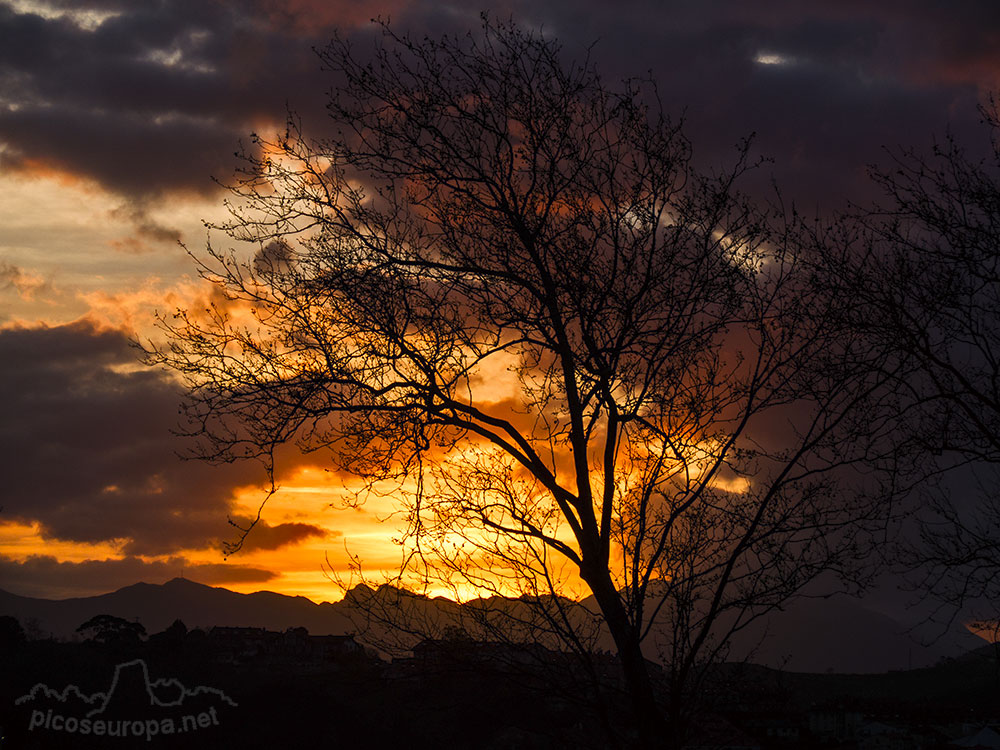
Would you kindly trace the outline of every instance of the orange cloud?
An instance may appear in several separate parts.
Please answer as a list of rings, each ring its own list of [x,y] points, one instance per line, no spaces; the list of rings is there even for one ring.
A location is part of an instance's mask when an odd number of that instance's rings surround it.
[[[43,158],[15,156],[11,157],[9,153],[4,161],[4,167],[25,177],[52,180],[61,186],[81,189],[93,186],[93,182],[87,178],[52,161]]]

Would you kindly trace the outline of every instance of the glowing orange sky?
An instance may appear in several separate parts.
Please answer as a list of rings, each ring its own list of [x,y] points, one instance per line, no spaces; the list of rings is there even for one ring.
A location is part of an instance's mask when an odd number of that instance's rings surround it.
[[[54,326],[84,319],[139,337],[153,335],[154,312],[204,303],[209,294],[177,238],[196,251],[205,245],[204,221],[218,222],[226,216],[210,175],[251,130],[277,132],[284,128],[284,105],[323,107],[311,45],[328,39],[333,26],[364,27],[371,16],[411,17],[420,33],[474,29],[478,9],[390,0],[372,6],[338,0],[260,0],[255,18],[229,12],[224,3],[208,4],[203,49],[173,5],[164,3],[164,26],[135,21],[136,59],[125,59],[120,49],[102,49],[93,30],[108,17],[129,21],[143,3],[113,11],[67,11],[42,0],[0,0],[13,15],[39,12],[36,24],[56,50],[67,33],[91,56],[81,56],[79,86],[64,86],[65,66],[43,67],[44,51],[7,62],[18,85],[0,97],[0,199],[0,331],[23,327]],[[915,133],[922,141],[957,116],[957,133],[977,119],[977,94],[998,82],[996,31],[969,11],[946,6],[903,10],[888,4],[830,3],[780,4],[767,14],[747,3],[721,4],[712,18],[693,9],[679,20],[668,6],[633,15],[607,4],[520,4],[505,2],[486,3],[499,18],[512,13],[521,22],[559,37],[573,54],[592,48],[611,78],[654,70],[666,99],[687,107],[698,149],[711,163],[727,161],[736,138],[757,130],[762,154],[776,156],[777,181],[805,203],[839,191],[856,200],[868,182],[864,170],[900,132]],[[282,488],[264,512],[267,523],[308,523],[326,531],[271,550],[252,549],[225,561],[216,547],[183,548],[135,562],[160,563],[159,581],[182,573],[173,564],[245,566],[275,573],[273,579],[251,581],[212,567],[212,583],[243,591],[266,589],[323,600],[339,598],[340,592],[322,571],[328,557],[337,571],[346,572],[347,550],[360,556],[372,574],[395,568],[400,555],[390,514],[391,500],[373,500],[361,510],[339,508],[340,482],[305,460],[290,459],[280,468]],[[40,523],[12,522],[0,514],[0,555],[18,564],[42,554],[64,563],[125,559],[126,539],[84,543],[42,537]],[[254,512],[262,489],[240,485],[232,512]],[[115,586],[94,581],[65,583],[62,596],[99,593]],[[134,86],[138,70],[169,84],[172,98]],[[501,362],[486,377],[502,399],[506,374]],[[812,44],[825,24],[837,31],[826,46]],[[720,30],[741,41],[720,48]],[[15,127],[30,115],[40,117],[35,126]],[[0,580],[0,587],[16,591],[21,582]],[[217,537],[230,531],[215,518]],[[87,117],[102,126],[86,132]]]
[[[85,317],[139,335],[153,335],[154,310],[163,312],[204,299],[206,287],[192,277],[190,259],[177,247],[157,247],[157,257],[120,250],[129,228],[112,221],[122,200],[82,180],[67,180],[56,174],[0,175],[0,189],[7,197],[0,205],[0,226],[4,227],[7,263],[30,269],[8,286],[0,313],[0,329],[20,325],[57,325]],[[346,573],[345,544],[374,565],[390,568],[398,562],[399,548],[389,541],[394,532],[391,523],[380,523],[391,508],[374,503],[363,509],[339,510],[335,507],[342,490],[340,481],[312,467],[297,470],[270,502],[264,516],[272,525],[283,522],[307,522],[329,530],[328,536],[277,549],[240,552],[231,562],[276,571],[279,576],[263,583],[218,580],[219,584],[243,592],[265,589],[310,597],[317,601],[337,599],[342,594],[323,572],[328,556],[339,573]],[[33,555],[49,555],[67,563],[121,558],[121,545],[112,541],[90,544],[42,538],[38,524],[0,523],[0,552],[17,561]],[[185,238],[195,244],[203,241],[202,217],[220,217],[218,201],[176,200],[161,208],[185,229]],[[241,488],[233,512],[252,515],[263,495],[259,486]],[[223,563],[219,549],[175,550],[191,563]],[[221,536],[231,535],[230,528],[218,529]],[[17,581],[0,584],[16,590]]]
[[[14,266],[34,269],[7,288],[0,311],[0,330],[19,326],[58,325],[85,318],[138,337],[157,336],[154,313],[204,305],[212,289],[193,275],[191,259],[178,247],[161,241],[152,254],[130,251],[128,227],[120,223],[122,200],[85,180],[73,180],[48,172],[0,176],[0,191],[12,197],[0,206],[0,224],[7,230],[7,257]],[[324,529],[328,533],[272,550],[253,549],[253,544],[225,561],[219,548],[176,549],[169,555],[141,558],[147,563],[169,563],[150,583],[183,574],[198,580],[197,565],[220,564],[247,566],[275,572],[275,577],[265,581],[226,580],[224,573],[214,572],[212,583],[245,593],[266,589],[319,601],[339,599],[343,592],[330,578],[331,571],[350,583],[349,554],[359,557],[373,580],[398,569],[402,551],[394,539],[400,535],[400,521],[391,517],[396,508],[391,499],[373,497],[362,508],[343,508],[344,480],[315,466],[324,457],[294,458],[289,455],[278,468],[281,489],[269,500],[262,517],[268,524],[305,523]],[[60,562],[76,563],[122,559],[124,540],[92,544],[44,538],[38,524],[0,523],[0,553],[17,562],[35,555],[53,556]],[[219,200],[188,197],[164,202],[153,215],[182,228],[183,239],[196,249],[205,243],[202,219],[222,219]],[[497,356],[481,373],[480,392],[486,384],[486,401],[501,402],[512,394],[517,379],[506,369],[511,362]],[[265,492],[261,486],[240,487],[231,513],[252,518]],[[61,596],[102,593],[98,590],[75,590],[67,586]],[[235,530],[225,527],[217,529],[218,536],[234,538]],[[17,581],[0,583],[17,592]],[[187,571],[176,559],[188,562]]]

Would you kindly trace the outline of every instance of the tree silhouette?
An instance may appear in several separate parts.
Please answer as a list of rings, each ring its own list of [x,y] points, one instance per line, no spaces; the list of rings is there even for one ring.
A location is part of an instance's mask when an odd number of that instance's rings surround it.
[[[950,136],[926,154],[911,150],[895,154],[888,168],[873,169],[873,177],[886,194],[882,204],[853,217],[863,249],[847,266],[843,283],[856,301],[853,325],[905,364],[906,378],[901,383],[906,417],[899,438],[908,440],[910,453],[920,457],[918,475],[930,480],[922,489],[919,539],[906,550],[905,559],[920,573],[920,589],[935,592],[955,614],[965,605],[996,600],[1000,559],[1000,498],[995,491],[1000,454],[1000,146],[996,103],[981,109],[992,138],[992,154],[976,160]],[[966,486],[955,500],[947,478],[956,468],[964,471]],[[979,614],[995,618],[995,610]]]
[[[26,634],[18,619],[9,615],[4,615],[0,617],[0,642],[6,646],[12,646],[24,643],[27,639]]]
[[[826,571],[862,557],[863,530],[883,513],[874,487],[850,471],[892,458],[883,444],[886,370],[863,341],[840,326],[844,301],[816,281],[828,248],[816,247],[778,199],[757,205],[736,188],[741,177],[755,165],[744,142],[730,168],[704,173],[692,167],[690,143],[662,110],[653,82],[633,79],[614,90],[587,64],[566,64],[557,43],[487,19],[480,35],[415,41],[386,28],[369,63],[338,38],[319,54],[337,78],[328,106],[333,135],[311,141],[292,117],[282,138],[255,138],[223,229],[241,246],[227,250],[212,245],[197,261],[223,301],[161,320],[170,341],[148,349],[149,362],[169,365],[187,379],[186,428],[206,460],[262,459],[272,472],[276,447],[291,441],[305,450],[328,450],[337,467],[365,479],[369,491],[393,492],[408,519],[398,580],[412,587],[482,594],[483,622],[530,636],[541,627],[584,655],[602,627],[614,642],[642,742],[679,741],[707,664],[723,655],[728,637]],[[642,648],[666,661],[666,677],[655,686]],[[561,595],[592,595],[590,609]]]
[[[147,635],[144,626],[138,622],[132,622],[112,615],[102,614],[94,616],[79,626],[75,631],[90,640],[105,644],[137,644]]]

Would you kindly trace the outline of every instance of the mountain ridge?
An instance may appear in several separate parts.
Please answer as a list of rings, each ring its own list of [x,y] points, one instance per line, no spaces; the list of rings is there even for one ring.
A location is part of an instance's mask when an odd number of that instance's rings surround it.
[[[190,628],[209,628],[214,626],[251,627],[279,630],[304,626],[312,635],[341,635],[358,631],[349,611],[356,600],[378,594],[383,588],[375,590],[361,584],[349,590],[341,601],[316,603],[305,597],[262,591],[245,594],[179,577],[162,584],[139,582],[99,596],[51,600],[20,596],[0,589],[0,613],[17,617],[23,625],[37,620],[37,628],[59,638],[74,638],[76,627],[97,614],[108,614],[142,623],[148,633],[160,632],[179,618]],[[733,642],[729,658],[795,672],[874,673],[928,666],[946,658],[959,657],[984,643],[972,633],[955,631],[951,643],[920,644],[908,636],[906,628],[886,615],[869,610],[855,600],[841,597],[830,600],[800,599],[792,602],[784,611],[772,614]],[[460,606],[453,602],[417,596],[421,606],[435,614]]]

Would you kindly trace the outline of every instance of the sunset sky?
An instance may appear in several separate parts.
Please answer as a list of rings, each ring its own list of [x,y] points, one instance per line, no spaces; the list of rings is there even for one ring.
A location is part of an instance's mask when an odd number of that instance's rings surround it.
[[[280,487],[243,551],[225,560],[220,546],[236,536],[227,519],[253,516],[263,496],[264,471],[256,464],[215,466],[178,459],[184,442],[171,434],[182,393],[167,373],[142,368],[129,340],[154,336],[154,313],[204,305],[209,293],[184,250],[204,248],[208,223],[224,217],[222,182],[232,171],[240,141],[283,128],[287,106],[301,114],[307,131],[322,134],[328,80],[313,53],[336,28],[363,46],[372,35],[371,16],[390,17],[396,29],[434,35],[477,28],[480,9],[560,39],[568,56],[591,54],[608,81],[652,71],[668,110],[685,117],[697,164],[708,167],[731,160],[737,140],[750,133],[786,197],[809,211],[827,212],[878,197],[865,166],[888,161],[885,149],[926,148],[949,131],[973,153],[985,153],[989,133],[980,126],[977,104],[1000,87],[1000,5],[994,0],[915,1],[619,1],[466,3],[338,0],[0,0],[0,473],[0,587],[18,594],[55,598],[103,593],[137,581],[162,582],[179,575],[244,592],[265,589],[330,601],[342,595],[323,567],[345,572],[348,550],[373,571],[392,567],[399,559],[390,497],[350,510],[339,502],[351,482],[331,473],[322,455],[282,454],[277,468]]]

